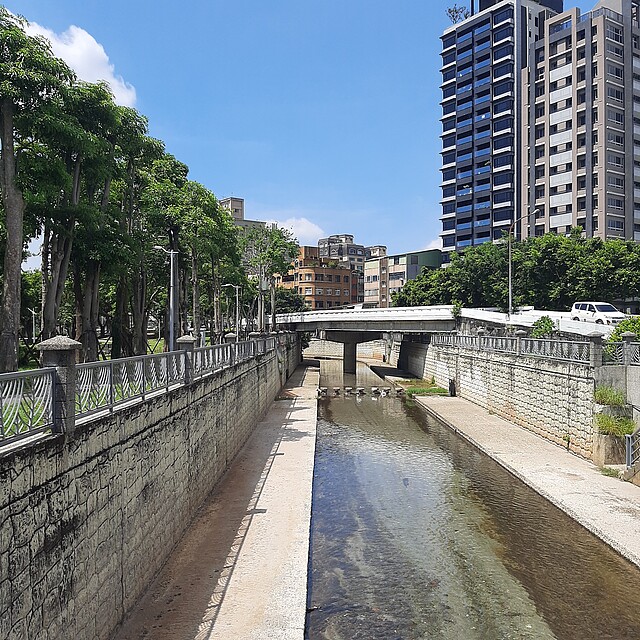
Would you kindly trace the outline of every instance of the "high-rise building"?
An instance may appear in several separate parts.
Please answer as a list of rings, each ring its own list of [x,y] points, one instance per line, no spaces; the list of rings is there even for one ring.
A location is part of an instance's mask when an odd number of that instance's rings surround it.
[[[527,66],[529,47],[543,33],[544,21],[563,9],[562,0],[480,0],[479,11],[446,30],[442,36],[442,227],[443,263],[447,263],[451,252],[501,238],[521,212],[521,142],[522,110],[520,71]]]
[[[579,225],[587,237],[640,239],[640,49],[639,0],[601,0],[592,11],[582,14],[575,8],[548,19],[543,27],[543,37],[531,46],[530,65],[522,74],[523,106],[527,121],[522,131],[523,163],[526,167],[522,183],[523,212],[520,227],[520,238],[551,232],[564,233]]]

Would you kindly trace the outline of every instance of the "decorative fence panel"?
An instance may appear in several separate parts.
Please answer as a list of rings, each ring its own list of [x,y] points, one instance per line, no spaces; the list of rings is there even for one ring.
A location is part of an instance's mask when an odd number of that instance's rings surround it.
[[[196,349],[80,364],[75,366],[75,419],[87,417],[99,412],[110,411],[122,404],[147,397],[151,394],[161,392],[222,369],[273,351],[277,345],[284,347],[293,343],[295,336],[287,335],[213,346]],[[52,430],[55,424],[54,407],[54,390],[57,376],[55,367],[0,375],[0,445],[37,433]],[[187,369],[187,358],[191,358],[192,365],[190,378]]]
[[[481,336],[446,334],[434,334],[431,339],[431,344],[438,346],[449,346],[478,351],[491,351],[546,358],[588,364],[590,360],[591,346],[590,342],[580,342],[522,338],[507,336]]]
[[[603,364],[624,365],[640,366],[640,343],[636,342],[614,342],[612,343],[606,343],[603,348]]]
[[[586,363],[590,363],[590,343],[586,342],[563,341],[547,339],[529,339],[523,338],[521,342],[521,354],[548,358],[558,360]]]
[[[41,432],[48,431],[53,427],[54,417],[53,390],[55,370],[49,368],[32,371],[4,374],[0,376],[0,445]]]
[[[81,417],[107,409],[111,410],[119,404],[140,398],[144,399],[149,394],[162,389],[167,389],[176,384],[182,384],[185,376],[185,353],[181,351],[141,356],[108,361],[81,364],[76,367],[76,416]]]

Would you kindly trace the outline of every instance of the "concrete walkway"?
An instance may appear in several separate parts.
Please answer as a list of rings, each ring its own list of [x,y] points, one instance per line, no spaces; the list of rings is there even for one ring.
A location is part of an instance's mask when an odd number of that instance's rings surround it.
[[[640,487],[602,474],[595,465],[549,442],[529,431],[489,413],[481,407],[459,397],[415,397],[413,398],[430,413],[453,429],[508,470],[634,563],[640,567]]]
[[[313,469],[314,463],[319,369],[302,365],[295,372],[202,510],[145,596],[120,629],[117,639],[190,640],[303,640],[305,620]]]

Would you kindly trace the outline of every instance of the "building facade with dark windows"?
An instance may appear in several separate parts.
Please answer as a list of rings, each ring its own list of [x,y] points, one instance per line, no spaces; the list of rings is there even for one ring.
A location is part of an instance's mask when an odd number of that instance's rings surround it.
[[[521,214],[521,131],[522,127],[521,70],[527,66],[529,47],[542,35],[545,20],[562,10],[562,0],[480,0],[477,12],[446,30],[442,36],[442,153],[442,239],[443,265],[449,262],[451,252],[501,239]]]
[[[293,289],[305,298],[305,302],[310,310],[320,310],[347,307],[356,303],[353,299],[352,288],[353,281],[358,281],[358,272],[352,270],[348,263],[338,263],[334,260],[328,260],[320,257],[318,247],[312,246],[301,246],[297,257],[294,262],[291,270],[286,275],[276,274],[276,285],[289,289]]]
[[[531,46],[529,67],[522,74],[524,125],[522,132],[524,174],[522,186],[522,199],[528,214],[523,216],[519,230],[521,238],[553,232],[563,234],[579,225],[587,237],[618,238],[640,241],[640,0],[600,0],[591,12],[581,13],[576,7],[547,20],[542,38]]]

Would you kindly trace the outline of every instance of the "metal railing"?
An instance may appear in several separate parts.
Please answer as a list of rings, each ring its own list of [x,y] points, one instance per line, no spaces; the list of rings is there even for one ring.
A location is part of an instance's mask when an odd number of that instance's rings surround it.
[[[80,418],[105,409],[113,410],[114,406],[139,398],[143,399],[148,395],[162,389],[167,390],[174,385],[183,383],[185,376],[185,352],[181,351],[125,358],[114,360],[80,364],[76,368],[76,417]]]
[[[55,369],[49,368],[30,371],[5,374],[0,376],[0,445],[30,436],[36,433],[48,431],[53,427],[54,419],[53,389],[54,383]]]
[[[569,361],[588,364],[590,360],[591,344],[586,342],[566,341],[546,339],[531,339],[523,338],[521,342],[521,354],[537,357],[542,357],[557,360]]]
[[[569,361],[588,364],[590,362],[591,346],[589,342],[578,342],[540,339],[531,339],[506,336],[480,336],[445,334],[434,334],[431,339],[431,345],[448,346],[480,351],[498,352],[547,358],[557,360]]]
[[[632,467],[640,461],[640,429],[637,429],[633,434],[625,435],[626,453],[626,467]]]
[[[194,379],[266,353],[276,347],[276,339],[275,337],[244,342],[232,343],[194,349],[193,366],[193,375]]]
[[[227,367],[249,360],[275,350],[277,346],[289,346],[296,340],[294,335],[285,334],[272,337],[200,348],[81,364],[75,366],[75,404],[75,419],[85,418],[103,411],[112,412],[117,406],[164,392]],[[60,429],[54,410],[54,398],[58,375],[55,368],[44,368],[39,370],[0,374],[0,446],[34,434]]]
[[[481,345],[486,349],[491,351],[511,353],[517,353],[517,338],[513,337],[487,336],[481,338]]]
[[[625,365],[640,366],[640,342],[608,342],[603,347],[603,363],[614,365]]]

